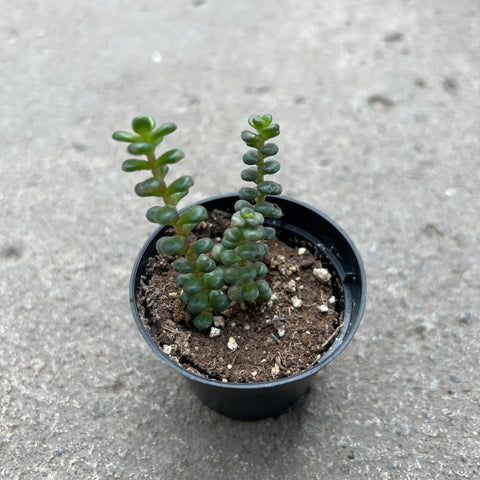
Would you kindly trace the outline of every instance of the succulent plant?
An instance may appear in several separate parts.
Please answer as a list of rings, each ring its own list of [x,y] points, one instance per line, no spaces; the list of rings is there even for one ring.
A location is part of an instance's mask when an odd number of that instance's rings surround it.
[[[194,182],[191,176],[182,176],[167,185],[166,178],[170,167],[185,157],[181,150],[173,149],[157,156],[156,149],[166,135],[173,133],[177,128],[172,122],[157,127],[153,117],[139,116],[132,120],[132,132],[120,130],[113,133],[114,140],[130,143],[126,150],[136,157],[144,155],[146,159],[127,159],[122,164],[122,169],[127,172],[149,170],[152,176],[134,186],[136,194],[141,197],[152,196],[161,197],[163,205],[150,207],[145,215],[150,222],[173,227],[174,235],[162,237],[157,243],[157,251],[175,258],[172,265],[177,274],[176,283],[182,290],[181,298],[194,317],[194,325],[200,329],[210,328],[213,320],[213,312],[221,312],[229,308],[232,299],[246,309],[246,301],[264,301],[270,298],[272,290],[264,278],[268,270],[263,260],[268,255],[268,247],[261,241],[274,238],[275,232],[273,228],[264,225],[265,217],[275,219],[282,217],[282,211],[274,204],[266,200],[267,195],[279,195],[283,189],[278,183],[264,179],[265,175],[275,174],[280,168],[280,164],[275,160],[268,159],[278,153],[278,147],[273,143],[266,143],[269,139],[279,135],[279,125],[273,124],[271,115],[249,117],[249,124],[256,132],[243,131],[241,137],[251,149],[244,154],[243,160],[249,167],[241,172],[242,180],[255,182],[255,187],[241,187],[229,228],[225,231],[221,243],[214,245],[211,238],[202,238],[193,242],[189,242],[189,235],[198,224],[207,218],[207,210],[201,206],[193,206],[181,213],[177,209],[178,202],[186,196]]]

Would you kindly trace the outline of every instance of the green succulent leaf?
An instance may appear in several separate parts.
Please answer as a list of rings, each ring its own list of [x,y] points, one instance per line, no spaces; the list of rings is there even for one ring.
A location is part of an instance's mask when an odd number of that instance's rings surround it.
[[[192,243],[189,248],[187,252],[187,256],[188,255],[192,254],[197,256],[203,253],[207,253],[212,249],[213,245],[213,241],[209,238],[202,238]]]
[[[208,306],[208,297],[206,294],[202,293],[198,293],[194,295],[193,295],[188,302],[188,309],[193,313],[198,313],[204,311]]]
[[[225,230],[224,235],[224,239],[228,240],[230,242],[236,243],[242,240],[243,237],[242,230],[239,228],[232,227]]]
[[[149,140],[153,142],[157,142],[163,140],[163,137],[174,132],[177,128],[175,124],[171,123],[167,123],[162,125],[155,130],[150,134]]]
[[[245,239],[249,241],[255,242],[264,238],[265,232],[263,225],[259,225],[255,227],[248,227],[244,229],[243,234]]]
[[[211,290],[218,290],[222,288],[224,284],[224,273],[223,269],[219,269],[217,266],[213,271],[203,274],[203,284],[204,288]]]
[[[212,256],[212,257],[217,263],[221,262],[221,255],[224,250],[225,250],[223,246],[222,245],[217,243],[217,244],[214,245],[211,252]]]
[[[259,290],[255,284],[253,283],[249,283],[242,286],[242,296],[244,300],[249,301],[253,301],[257,299],[259,295]]]
[[[221,260],[223,264],[227,266],[231,266],[238,262],[241,259],[237,253],[232,250],[224,250],[221,255]]]
[[[257,301],[267,301],[271,298],[272,294],[270,287],[265,292],[261,293],[259,293],[259,295],[257,299]]]
[[[263,129],[261,133],[260,134],[264,141],[274,137],[278,136],[280,133],[280,129],[278,124],[271,124],[271,125]]]
[[[158,167],[168,164],[173,164],[178,162],[185,157],[185,156],[184,152],[178,149],[173,149],[164,153],[159,157],[158,158],[155,163],[155,166]]]
[[[201,254],[197,259],[195,263],[196,263],[196,270],[199,272],[206,273],[211,272],[215,269],[216,265],[215,261],[204,254]]]
[[[144,154],[147,155],[153,152],[155,146],[150,143],[146,142],[137,142],[135,143],[131,143],[127,148],[127,150],[130,154],[135,155],[140,155]]]
[[[244,245],[237,246],[236,251],[240,257],[244,260],[252,260],[256,259],[257,255],[257,251],[256,244],[244,244]]]
[[[235,212],[236,211],[241,211],[243,207],[244,208],[252,208],[252,204],[251,203],[244,200],[238,200],[234,205]]]
[[[142,197],[151,196],[161,196],[160,191],[163,183],[161,179],[157,177],[151,177],[144,181],[139,183],[135,187],[135,192],[138,196]]]
[[[266,226],[265,228],[264,226],[264,239],[267,240],[272,240],[274,237],[275,239],[276,232],[274,228]]]
[[[254,133],[247,130],[246,130],[242,132],[241,137],[243,141],[247,144],[247,146],[259,149],[263,144],[263,139],[258,135],[254,134]]]
[[[245,169],[241,172],[241,176],[242,180],[256,182],[261,176],[256,167],[251,167],[247,169]]]
[[[242,286],[238,285],[233,285],[228,288],[228,295],[231,299],[231,300],[239,302],[243,300],[242,293]]]
[[[251,116],[248,120],[248,123],[255,129],[259,132],[260,132],[266,127],[265,122],[260,116],[256,115],[253,115],[255,116]]]
[[[142,116],[136,116],[132,121],[132,127],[134,131],[143,137],[147,137],[150,133],[155,127],[155,121],[152,117]]]
[[[182,257],[174,261],[172,265],[173,269],[177,272],[182,274],[186,274],[191,273],[195,266],[195,262],[191,262],[186,259]]]
[[[256,258],[260,260],[261,260],[267,257],[269,251],[267,245],[263,243],[260,242],[255,244],[257,250],[257,254]]]
[[[252,265],[248,265],[244,267],[241,267],[238,271],[238,282],[244,283],[255,279],[256,275],[256,270],[254,266]]]
[[[217,290],[212,290],[208,296],[209,305],[214,311],[221,312],[229,308],[231,302],[229,297],[221,292]]]
[[[200,330],[206,330],[206,329],[211,327],[213,322],[213,317],[211,313],[203,311],[196,315],[194,319],[193,320],[193,325]]]
[[[128,159],[123,162],[121,167],[123,171],[128,172],[132,172],[142,170],[150,170],[151,168],[150,164],[147,161],[135,159]]]
[[[156,244],[157,250],[163,254],[172,256],[177,254],[181,252],[184,246],[185,238],[177,235],[172,237],[163,237],[158,240]]]
[[[183,287],[184,284],[194,278],[194,275],[190,273],[186,273],[188,274],[179,274],[176,278],[176,283],[178,287]]]
[[[140,141],[143,139],[139,136],[127,131],[120,130],[113,133],[112,138],[118,141],[131,143]]]
[[[195,276],[191,278],[184,282],[182,287],[184,291],[188,294],[186,295],[192,296],[198,293],[202,290],[203,285],[202,283],[202,279],[199,277],[195,277]]]
[[[225,268],[224,273],[224,279],[225,283],[230,284],[235,284],[238,280],[238,269],[234,266],[235,267],[231,267]]]
[[[279,162],[275,160],[271,160],[264,162],[261,166],[261,170],[263,174],[273,174],[277,173],[280,169],[281,167]]]
[[[196,225],[202,221],[206,219],[208,214],[206,209],[202,206],[193,206],[186,211],[182,213],[178,219],[178,225],[192,224]]]
[[[270,195],[280,195],[282,191],[282,186],[279,184],[275,182],[271,181],[262,181],[264,182],[260,182],[257,186],[258,191],[263,194]]]
[[[233,241],[229,241],[228,239],[224,238],[223,238],[221,242],[222,247],[227,250],[232,250],[237,247],[238,243],[239,242]]]
[[[268,272],[268,268],[264,263],[259,261],[254,264],[254,267],[256,271],[256,277],[254,278],[260,278],[265,276]]]
[[[237,212],[233,214],[231,218],[231,225],[234,227],[241,228],[245,227],[246,223],[245,219],[242,217],[240,212]]]
[[[172,195],[178,193],[182,193],[188,190],[194,183],[192,176],[183,176],[180,177],[170,184],[166,191],[166,195]]]
[[[252,150],[247,151],[243,156],[242,159],[245,164],[250,165],[254,165],[258,163],[262,160],[262,157],[258,154],[257,150]],[[262,148],[260,151],[261,152]]]
[[[202,312],[198,313],[194,318],[193,322],[195,327],[200,330],[204,330],[209,329],[213,322],[213,317],[211,313],[206,311]]]
[[[156,206],[149,208],[146,214],[147,219],[151,222],[156,223],[162,225],[174,225],[177,218],[178,214],[176,207],[171,205],[166,205],[164,206]]]
[[[251,202],[254,201],[259,194],[259,192],[256,188],[244,187],[239,190],[238,194],[240,199]]]
[[[260,154],[264,157],[274,156],[278,153],[279,149],[277,145],[273,143],[267,143],[259,150]]]

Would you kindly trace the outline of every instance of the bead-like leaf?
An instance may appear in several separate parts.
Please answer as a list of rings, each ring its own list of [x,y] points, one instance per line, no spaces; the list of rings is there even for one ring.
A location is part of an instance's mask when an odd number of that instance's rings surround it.
[[[180,225],[189,224],[197,224],[206,219],[208,214],[206,209],[202,206],[193,206],[186,211],[181,214],[179,218],[177,223]]]
[[[194,254],[192,255],[197,255],[197,256],[203,253],[207,253],[212,249],[213,245],[213,241],[209,238],[202,238],[192,243],[189,248],[187,252],[187,255]]]
[[[150,164],[147,161],[135,159],[128,159],[123,162],[121,167],[123,171],[128,172],[132,172],[142,170],[150,170],[151,168]]]
[[[214,245],[211,252],[212,256],[217,263],[221,262],[221,255],[224,250],[225,250],[223,246],[222,245],[217,243],[217,244]]]
[[[258,190],[256,188],[244,187],[239,190],[238,194],[240,199],[248,201],[254,201],[259,194]]]
[[[228,288],[228,296],[234,301],[240,302],[243,299],[242,294],[242,286],[238,285],[233,285]]]
[[[237,212],[233,214],[231,218],[231,225],[235,227],[242,228],[246,225],[246,222],[244,218],[242,217],[240,212]]]
[[[157,177],[152,177],[139,183],[135,186],[135,192],[138,196],[142,197],[151,196],[159,196],[161,195],[160,191],[163,181]]]
[[[229,268],[225,268],[224,273],[224,279],[225,283],[230,284],[235,284],[238,280],[238,269],[235,267],[231,267]]]
[[[202,283],[202,279],[199,277],[195,277],[195,276],[184,282],[182,287],[183,289],[190,297],[196,294],[201,291],[203,286]]]
[[[171,237],[163,237],[158,240],[156,244],[157,250],[166,255],[172,256],[177,254],[181,252],[184,246],[184,241],[185,241],[184,237],[178,236]]]
[[[207,308],[208,304],[208,298],[206,294],[201,293],[197,293],[191,297],[188,303],[188,309],[193,313],[198,313],[203,311]]]
[[[130,143],[137,142],[141,141],[143,139],[139,136],[127,131],[125,131],[120,130],[113,133],[112,138],[118,141],[126,142]]]
[[[245,169],[241,172],[241,176],[242,180],[256,182],[260,177],[260,175],[256,167],[251,167],[247,169]]]
[[[264,277],[268,272],[268,267],[262,262],[256,262],[254,265],[254,267],[256,271],[256,278]]]
[[[274,137],[278,136],[280,133],[280,129],[278,124],[271,124],[271,125],[263,129],[260,135],[263,139],[263,140],[267,140]]]
[[[213,317],[211,313],[206,311],[202,312],[198,313],[194,318],[193,322],[195,327],[200,330],[204,330],[209,329],[213,322]]]
[[[245,164],[250,165],[254,165],[261,161],[263,157],[260,157],[257,151],[258,150],[249,150],[243,155],[242,159]]]
[[[264,182],[260,182],[257,186],[258,191],[263,194],[270,195],[280,195],[282,191],[282,186],[279,184],[275,182],[271,181],[262,181]]]
[[[246,240],[254,242],[260,240],[264,238],[264,227],[260,225],[258,226],[245,228],[243,232],[244,237]]]
[[[177,209],[171,205],[166,205],[164,206],[155,206],[148,209],[146,216],[149,221],[155,223],[162,225],[173,225],[178,215]]]
[[[216,290],[221,289],[224,284],[224,277],[223,270],[216,268],[216,269],[203,275],[203,284],[204,288],[211,290]]]
[[[267,240],[271,240],[274,238],[275,238],[276,233],[274,228],[266,226],[265,228],[264,226],[264,239]]]
[[[204,254],[201,254],[197,259],[195,263],[196,263],[196,268],[198,272],[201,272],[206,273],[211,272],[215,269],[216,265],[215,261]]]
[[[132,143],[127,147],[127,151],[133,155],[137,155],[148,154],[152,153],[154,149],[154,145],[151,144],[147,142],[135,142],[137,143]]]
[[[151,131],[155,128],[155,121],[152,117],[142,116],[136,116],[132,121],[132,127],[134,131],[143,137],[147,137]]]
[[[178,149],[173,149],[164,153],[159,157],[158,158],[155,163],[155,166],[159,167],[168,164],[173,164],[178,162],[185,157],[185,156],[184,152]]]
[[[167,195],[171,195],[177,193],[183,193],[184,191],[188,191],[188,190],[194,183],[194,182],[191,176],[184,176],[180,177],[170,184],[166,191]]]
[[[243,245],[240,245],[240,246],[236,248],[236,251],[241,258],[245,260],[254,260],[257,256],[257,249],[255,245],[256,244],[247,244]]]
[[[179,273],[184,274],[190,273],[194,269],[195,263],[191,262],[186,259],[182,257],[174,261],[172,265],[175,271]]]
[[[232,250],[226,250],[222,252],[221,257],[222,263],[227,266],[231,266],[238,262],[241,259],[237,253],[236,253]]]
[[[265,164],[261,165],[261,170],[263,174],[273,174],[277,173],[280,169],[281,167],[279,162],[275,160],[270,160],[265,162],[263,163]]]
[[[246,207],[248,208],[252,208],[252,204],[251,203],[244,200],[238,200],[234,205],[235,212],[236,211],[241,211],[243,207],[244,208]]]
[[[255,244],[257,251],[257,256],[256,258],[260,260],[265,259],[268,254],[269,251],[267,245],[263,243],[260,242]]]
[[[245,285],[242,287],[242,296],[244,300],[249,301],[253,301],[257,299],[259,295],[259,290],[254,283],[250,283]]]
[[[234,243],[239,242],[243,237],[242,230],[238,228],[232,227],[234,228],[228,228],[224,233],[224,239]]]
[[[278,153],[279,149],[277,145],[273,143],[266,143],[259,151],[262,156],[267,157],[275,155]]]
[[[163,137],[174,132],[177,128],[175,124],[171,123],[167,123],[162,125],[155,130],[151,133],[149,138],[151,142],[156,142],[159,140],[163,139]]]
[[[229,297],[218,290],[214,290],[208,295],[209,305],[214,311],[221,312],[229,308],[231,302]]]
[[[177,275],[176,280],[176,285],[180,287],[183,287],[184,284],[194,278],[194,275],[190,273],[186,274],[181,274]]]
[[[244,267],[241,267],[238,271],[238,282],[244,283],[255,279],[256,275],[256,270],[254,266],[252,265],[248,265]]]
[[[255,116],[251,116],[248,120],[248,123],[255,129],[259,132],[261,132],[265,127],[266,126],[264,120],[259,116],[257,115],[253,115]]]
[[[243,141],[247,144],[247,146],[259,149],[263,144],[263,139],[258,135],[257,135],[252,132],[246,130],[242,132],[241,137]]]

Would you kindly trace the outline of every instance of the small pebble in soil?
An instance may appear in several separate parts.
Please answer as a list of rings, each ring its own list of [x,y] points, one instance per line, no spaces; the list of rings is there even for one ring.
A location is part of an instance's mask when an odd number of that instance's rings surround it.
[[[227,346],[229,350],[234,351],[238,349],[238,345],[234,337],[230,337],[228,341]]]
[[[163,348],[164,353],[168,355],[170,355],[172,351],[172,346],[170,345],[165,345]]]
[[[254,372],[251,372],[252,377],[255,377],[257,375],[257,371],[252,371]]]
[[[307,251],[308,250],[304,247],[300,247],[298,250],[298,255],[300,256],[304,255]]]
[[[225,321],[223,317],[221,316],[214,316],[213,319],[213,323],[215,327],[219,328],[223,328],[225,325]]]
[[[326,268],[315,268],[314,267],[313,272],[314,277],[321,281],[323,283],[327,283],[331,280],[331,275]]]
[[[279,327],[277,331],[278,335],[280,338],[284,336],[286,332],[285,328],[283,327]]]
[[[335,296],[331,296],[329,299],[329,303],[332,305],[336,303],[336,299]]]
[[[212,326],[209,334],[210,338],[214,338],[220,336],[221,334],[221,329]]]
[[[229,370],[232,369],[232,365],[230,364],[228,364],[227,366],[227,370],[228,368]]]
[[[243,329],[247,331],[250,330],[250,326],[247,324],[245,324],[243,328],[245,328]]]
[[[298,308],[302,307],[303,303],[303,301],[299,298],[297,296],[293,296],[291,300],[294,308]]]
[[[329,311],[329,310],[328,306],[324,305],[319,305],[318,308],[322,313],[325,313]]]
[[[286,287],[285,287],[288,292],[295,293],[297,288],[295,280],[291,279],[287,284]]]

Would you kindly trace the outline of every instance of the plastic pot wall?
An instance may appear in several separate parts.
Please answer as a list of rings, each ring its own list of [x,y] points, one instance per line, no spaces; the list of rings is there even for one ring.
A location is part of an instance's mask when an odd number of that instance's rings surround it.
[[[144,274],[149,258],[156,254],[156,242],[164,233],[164,227],[159,227],[150,237],[141,250],[134,265],[130,283],[130,304],[136,324],[144,338],[153,350],[166,364],[185,377],[200,399],[207,405],[216,411],[229,417],[245,420],[255,420],[279,415],[289,409],[309,388],[313,375],[323,368],[341,353],[349,343],[357,329],[363,314],[366,298],[366,277],[361,258],[355,246],[345,233],[335,222],[319,211],[305,204],[286,197],[276,197],[271,199],[282,208],[284,215],[279,221],[267,221],[276,228],[278,237],[294,246],[304,246],[313,251],[318,249],[329,264],[329,269],[337,279],[338,297],[342,300],[344,309],[343,321],[344,325],[340,333],[327,352],[313,365],[298,375],[267,382],[242,384],[238,383],[225,383],[188,372],[180,366],[160,349],[152,340],[139,315],[136,302],[136,292],[140,277]],[[210,198],[197,203],[203,205],[208,210],[218,209],[231,212],[238,197],[234,193]]]

